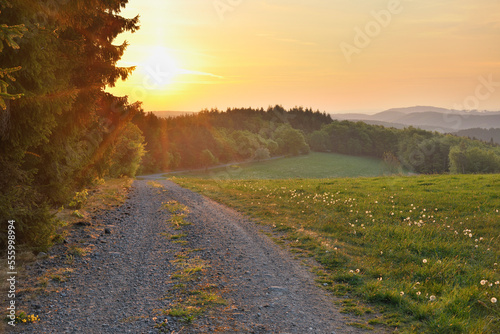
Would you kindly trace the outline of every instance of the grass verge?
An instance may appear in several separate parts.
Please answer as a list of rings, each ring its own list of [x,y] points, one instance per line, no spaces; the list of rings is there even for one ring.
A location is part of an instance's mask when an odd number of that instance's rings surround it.
[[[377,308],[383,315],[368,324],[355,324],[367,327],[382,324],[395,328],[401,333],[500,333],[500,311],[497,301],[500,296],[500,279],[498,265],[500,258],[499,238],[500,179],[498,175],[451,176],[385,177],[348,179],[244,180],[226,181],[203,179],[176,179],[177,183],[197,191],[233,207],[274,227],[291,248],[314,257],[323,267],[316,272],[322,285],[336,295],[358,300]],[[357,305],[344,307],[344,311],[365,312]]]

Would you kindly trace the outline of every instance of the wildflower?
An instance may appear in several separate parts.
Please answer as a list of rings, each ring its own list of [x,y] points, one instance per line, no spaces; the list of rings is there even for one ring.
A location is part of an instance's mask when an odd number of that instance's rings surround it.
[[[499,285],[500,283],[500,281],[496,281],[495,284],[495,285]]]
[[[430,302],[431,301],[435,301],[436,300],[436,296],[432,295],[429,297]]]
[[[381,281],[384,279],[381,277],[380,277],[376,280]]]
[[[419,291],[415,294],[418,296],[422,295],[421,294],[421,292]]]
[[[496,303],[497,301],[498,300],[494,297],[492,297],[491,300],[492,303]]]
[[[360,269],[356,269],[356,271],[354,272],[359,273],[360,271]]]
[[[482,280],[481,279],[480,284],[484,286],[488,281],[486,280]]]
[[[400,295],[403,296],[404,294],[403,290],[402,292],[401,290]]]
[[[423,261],[422,261],[424,264],[427,263],[427,259],[423,259]]]

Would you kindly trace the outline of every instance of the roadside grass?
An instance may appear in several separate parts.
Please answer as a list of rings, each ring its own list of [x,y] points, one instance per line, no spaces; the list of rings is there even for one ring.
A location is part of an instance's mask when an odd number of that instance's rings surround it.
[[[66,238],[72,231],[74,223],[83,221],[88,222],[93,214],[101,210],[108,210],[124,203],[127,197],[128,191],[133,181],[131,178],[121,178],[117,179],[98,180],[93,188],[76,193],[72,199],[68,199],[68,206],[54,210],[56,229],[51,238],[51,243],[45,247],[49,249],[54,245],[65,243]],[[43,293],[47,294],[60,290],[60,284],[65,282],[71,274],[72,268],[46,268],[45,272],[37,277],[28,277],[23,267],[37,261],[36,251],[28,247],[20,246],[16,254],[17,284],[17,293],[28,294],[24,297],[26,301],[34,295]],[[68,253],[65,260],[66,265],[73,265],[74,258],[87,255],[90,249],[68,244]],[[38,317],[33,314],[26,314],[21,304],[17,313],[16,322],[21,323],[29,323],[39,321]],[[0,292],[3,296],[7,296],[6,271],[1,271],[0,276]],[[0,332],[7,331],[6,322],[0,321]],[[7,262],[5,258],[1,260]]]
[[[336,295],[347,297],[351,304],[343,305],[341,310],[355,314],[371,312],[365,305],[372,307],[383,315],[365,322],[356,322],[351,325],[367,329],[375,325],[385,325],[397,329],[401,333],[500,333],[500,308],[497,300],[500,296],[500,275],[498,267],[500,260],[500,175],[495,175],[429,176],[291,180],[220,180],[177,178],[176,182],[230,206],[273,227],[277,234],[295,253],[313,256],[322,266],[315,271],[322,286]]]
[[[360,176],[369,177],[380,176],[391,174],[382,160],[373,158],[363,157],[359,157],[330,153],[325,153],[313,152],[307,155],[292,157],[282,158],[260,162],[256,162],[237,164],[227,167],[212,169],[206,172],[202,171],[179,173],[174,175],[181,178],[185,177],[206,178],[221,180],[266,179],[311,178],[355,177]]]
[[[89,221],[91,215],[95,212],[106,210],[122,205],[126,200],[129,189],[132,185],[133,179],[124,177],[115,179],[103,180],[93,188],[84,192],[89,195],[85,198],[80,200],[77,211],[70,207],[61,207],[55,214],[59,227],[58,233],[52,238],[53,242],[57,243],[64,239],[63,235],[69,231],[63,228],[79,221]],[[76,198],[81,192],[75,195]]]

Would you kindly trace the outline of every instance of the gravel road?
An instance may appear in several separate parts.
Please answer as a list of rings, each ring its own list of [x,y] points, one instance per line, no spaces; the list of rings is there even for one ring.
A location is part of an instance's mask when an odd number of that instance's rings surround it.
[[[313,275],[306,267],[261,232],[263,228],[235,211],[166,180],[157,180],[154,184],[145,180],[134,181],[126,204],[93,218],[91,226],[76,227],[67,244],[55,247],[45,259],[41,259],[27,269],[30,277],[34,278],[57,268],[73,267],[73,271],[67,279],[61,280],[51,292],[30,297],[24,292],[19,297],[19,304],[30,313],[38,314],[42,320],[35,324],[15,326],[14,333],[157,333],[161,330],[167,333],[210,333],[215,332],[238,333],[360,333],[365,331],[345,324],[357,320],[340,313],[332,297],[315,284]],[[160,312],[172,307],[173,299],[169,293],[173,288],[172,275],[176,270],[174,256],[187,247],[196,250],[196,255],[206,263],[202,281],[214,287],[228,303],[215,312],[210,312],[189,325]],[[173,213],[161,208],[164,203],[174,200],[188,207],[189,213],[186,220],[192,224],[182,228],[186,240],[184,244],[174,242],[164,235],[174,232],[167,222]],[[67,256],[69,244],[76,244],[88,250],[88,255],[72,258]]]

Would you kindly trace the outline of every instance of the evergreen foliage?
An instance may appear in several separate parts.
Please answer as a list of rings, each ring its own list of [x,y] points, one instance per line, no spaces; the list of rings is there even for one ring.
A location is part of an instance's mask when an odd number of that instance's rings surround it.
[[[0,187],[2,191],[0,195],[0,229],[4,229],[7,220],[16,220],[16,237],[20,243],[25,242],[39,249],[47,246],[54,226],[49,211],[50,207],[68,202],[75,192],[89,185],[95,177],[120,174],[133,175],[137,170],[143,150],[142,144],[143,138],[136,127],[129,123],[135,114],[142,111],[139,104],[129,104],[126,98],[114,97],[103,90],[108,86],[112,86],[120,79],[125,80],[134,68],[121,68],[116,65],[126,49],[127,44],[114,45],[113,41],[121,32],[138,30],[138,17],[127,19],[120,16],[120,11],[127,4],[127,0],[99,1],[95,0],[49,1],[23,0],[11,1],[1,0],[0,5],[0,36],[2,51],[0,55],[0,75],[2,118],[0,145]],[[3,236],[0,245],[5,246]]]

